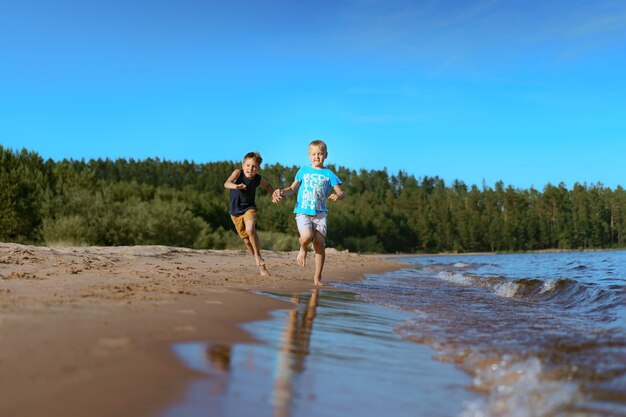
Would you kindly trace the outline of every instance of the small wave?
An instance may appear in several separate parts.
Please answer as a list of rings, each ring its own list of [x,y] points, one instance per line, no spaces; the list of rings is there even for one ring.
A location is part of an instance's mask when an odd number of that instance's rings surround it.
[[[471,286],[484,289],[489,290],[502,297],[515,297],[520,289],[520,284],[514,281],[510,281],[503,277],[481,277],[465,274],[458,272],[442,271],[437,274],[437,278],[450,282],[466,286]]]
[[[555,290],[558,282],[558,279],[548,279],[548,280],[544,282],[542,287],[539,293],[542,294],[551,292]]]
[[[467,286],[471,285],[473,280],[471,276],[462,273],[456,272],[442,271],[437,274],[437,277],[443,280]]]
[[[572,260],[572,261],[565,263],[565,266],[569,267],[569,269],[574,270],[584,270],[588,269],[588,265],[585,264],[580,262],[579,260]]]
[[[513,360],[509,357],[505,356],[498,361],[475,361],[478,366],[475,370],[474,386],[478,390],[487,392],[487,397],[467,404],[461,417],[527,417],[548,416],[576,402],[581,396],[578,385],[569,381],[548,379],[544,373],[541,361],[536,357],[532,357],[518,361]]]
[[[508,298],[515,297],[520,287],[518,283],[509,281],[510,282],[505,282],[495,285],[494,289],[496,294],[500,296]]]
[[[555,302],[567,306],[575,306],[586,305],[591,309],[597,311],[613,308],[620,303],[620,298],[609,288],[601,288],[594,285],[579,282],[573,279],[563,277],[557,278],[551,278],[544,280],[532,278],[524,278],[512,280],[505,277],[482,277],[456,271],[441,271],[436,274],[439,279],[465,286],[485,289],[499,296],[507,298],[524,298]]]
[[[429,345],[439,353],[434,357],[441,361],[455,364],[472,376],[471,389],[486,394],[466,404],[460,417],[545,417],[559,415],[560,411],[576,405],[584,399],[584,390],[579,381],[569,377],[569,373],[557,368],[550,361],[550,356],[540,349],[531,354],[524,352],[532,349],[519,349],[501,350],[507,343],[501,343],[495,348],[490,342],[478,336],[475,332],[463,341],[453,330],[437,334],[441,331],[436,321],[408,321],[395,331],[405,339]],[[515,344],[523,342],[518,339]]]

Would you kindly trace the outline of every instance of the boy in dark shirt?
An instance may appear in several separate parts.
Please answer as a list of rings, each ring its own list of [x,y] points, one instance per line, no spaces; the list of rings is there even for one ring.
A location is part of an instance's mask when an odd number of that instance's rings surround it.
[[[243,157],[242,169],[236,169],[228,178],[224,183],[224,187],[230,190],[230,210],[231,218],[239,235],[244,241],[245,245],[254,257],[257,265],[262,276],[269,276],[265,263],[261,255],[258,235],[256,231],[256,211],[255,196],[256,190],[259,185],[263,187],[268,193],[272,194],[275,189],[258,174],[259,169],[262,162],[262,158],[258,152],[249,152]]]

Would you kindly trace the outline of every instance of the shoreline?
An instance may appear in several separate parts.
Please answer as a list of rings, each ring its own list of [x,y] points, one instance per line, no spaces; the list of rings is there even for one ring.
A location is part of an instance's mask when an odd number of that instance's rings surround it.
[[[114,416],[151,416],[180,397],[189,381],[198,374],[182,366],[170,349],[171,344],[192,341],[255,342],[252,336],[242,329],[241,324],[267,318],[274,309],[293,308],[291,303],[254,293],[255,291],[302,292],[312,288],[312,262],[302,269],[295,262],[296,252],[262,251],[272,277],[261,277],[251,256],[242,250],[197,250],[160,246],[113,247],[67,247],[53,248],[0,242],[0,374],[3,381],[11,381],[0,392],[0,415],[22,416],[49,415],[109,417]],[[328,249],[324,281],[355,281],[369,274],[401,269],[406,264],[391,260],[385,255],[359,255]]]
[[[375,254],[376,256],[380,256],[390,260],[411,257],[439,257],[462,256],[480,256],[503,255],[537,254],[562,253],[583,253],[606,252],[615,252],[626,251],[626,248],[589,248],[587,249],[546,249],[538,250],[516,251],[499,251],[477,252],[449,252],[427,253],[420,252],[418,253],[405,253]]]

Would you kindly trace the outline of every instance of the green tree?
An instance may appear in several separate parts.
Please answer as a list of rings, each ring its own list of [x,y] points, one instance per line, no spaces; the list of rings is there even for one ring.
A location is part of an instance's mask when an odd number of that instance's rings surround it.
[[[47,174],[43,160],[35,153],[23,149],[19,152],[15,152],[0,146],[0,239],[6,241],[27,242],[35,242],[39,239],[42,222],[41,210],[44,192],[46,188]]]

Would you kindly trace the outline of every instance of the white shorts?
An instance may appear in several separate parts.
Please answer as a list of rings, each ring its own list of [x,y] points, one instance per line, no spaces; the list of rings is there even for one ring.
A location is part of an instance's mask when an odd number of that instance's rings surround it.
[[[315,216],[311,216],[303,214],[296,214],[296,221],[299,232],[302,234],[302,230],[311,230],[317,231],[325,237],[327,232],[327,212],[320,212]]]

